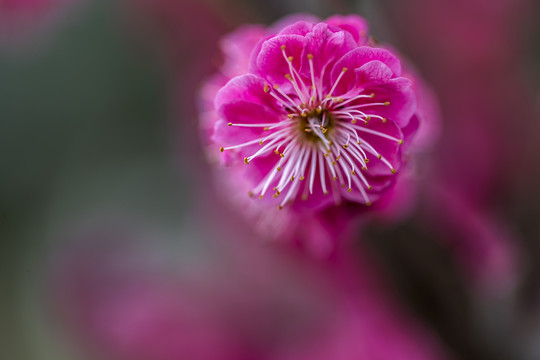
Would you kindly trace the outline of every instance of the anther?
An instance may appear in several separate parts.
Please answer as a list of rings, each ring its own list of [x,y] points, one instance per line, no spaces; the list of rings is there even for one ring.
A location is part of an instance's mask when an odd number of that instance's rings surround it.
[[[342,72],[344,72],[344,73],[348,71],[348,68],[347,67],[343,67]]]
[[[368,169],[366,168],[368,167],[364,166],[363,165],[362,170],[366,171]]]
[[[282,204],[281,206],[280,204],[278,207],[279,210],[282,210],[283,208]]]
[[[345,143],[343,146],[344,149],[347,149],[348,147],[347,143],[346,145]]]
[[[232,126],[232,123],[230,122],[226,125],[231,126]]]
[[[249,161],[247,157],[244,158],[244,163],[247,164],[249,164]]]
[[[264,87],[264,91],[268,93],[270,90],[270,88],[268,84],[265,84]]]
[[[281,45],[280,49],[281,47],[281,50],[285,50],[286,46],[285,45]]]
[[[365,206],[366,205],[367,206],[371,206],[372,204],[370,201],[366,202]]]
[[[394,174],[396,174],[397,171],[395,169],[391,169],[391,173]]]
[[[269,127],[265,127],[264,126],[263,131],[268,131],[269,129]]]
[[[281,171],[281,167],[278,166],[277,169],[277,171]]]
[[[313,55],[312,54],[308,54],[307,57],[310,61],[311,60],[313,59]]]
[[[382,123],[386,123],[387,121],[387,119],[386,118],[382,118]]]
[[[351,175],[356,176],[356,175],[355,171],[351,171]]]
[[[302,181],[305,179],[304,175],[303,177],[302,175],[299,179]]]
[[[368,185],[368,190],[371,190],[372,188],[372,186],[370,185]]]
[[[369,163],[370,160],[367,158],[365,159],[364,160],[366,164]]]
[[[286,116],[290,119],[292,119],[294,115],[293,114],[289,114]]]
[[[322,194],[326,196],[327,194],[328,196],[328,191],[326,191]]]
[[[274,150],[274,152],[277,156],[278,155],[280,154],[278,150]]]
[[[370,96],[372,98],[374,98],[375,94],[373,93],[371,93]]]
[[[220,152],[224,152],[224,147],[220,147]]]
[[[403,143],[403,139],[400,139],[398,142],[399,145],[402,145]]]
[[[382,158],[382,155],[380,154],[377,156],[379,160]]]
[[[385,106],[389,106],[390,104],[389,100],[388,102],[387,100],[384,104]]]
[[[292,81],[292,78],[290,74],[285,74],[284,77],[290,81]]]
[[[264,195],[260,195],[259,198],[261,201],[263,199]]]
[[[351,125],[352,123],[353,125],[357,123],[357,121],[358,120],[354,119],[351,121]]]
[[[292,183],[295,179],[294,176],[291,176],[291,181]]]
[[[337,164],[336,161],[332,161],[332,165],[336,165]]]
[[[368,116],[365,118],[366,122],[366,123],[372,119],[370,118],[372,117]]]
[[[335,176],[332,178],[336,181],[339,179],[337,178],[339,177]]]
[[[263,145],[263,141],[261,140],[259,143],[259,145],[263,146],[261,145]]]
[[[291,62],[293,61],[293,56],[290,56],[286,59]]]
[[[282,158],[286,156],[282,153],[278,154],[281,156],[279,157],[283,157]]]
[[[352,188],[348,188],[348,189],[349,194],[352,190]]]

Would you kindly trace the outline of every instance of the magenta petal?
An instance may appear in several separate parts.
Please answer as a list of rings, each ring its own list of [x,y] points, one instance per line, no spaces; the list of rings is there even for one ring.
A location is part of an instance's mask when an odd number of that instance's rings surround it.
[[[290,84],[284,76],[289,73],[289,67],[286,59],[283,53],[282,46],[284,46],[286,56],[293,56],[293,66],[299,69],[301,62],[301,57],[304,47],[304,38],[299,35],[282,35],[271,38],[262,44],[261,49],[256,58],[256,68],[250,69],[257,74],[263,77],[272,83],[281,86]]]
[[[361,46],[345,54],[341,59],[337,61],[332,70],[331,76],[332,82],[335,82],[344,67],[350,70],[355,70],[372,61],[376,60],[386,65],[392,72],[394,76],[401,76],[401,67],[399,59],[390,53],[388,50],[376,48],[372,48],[365,46]],[[338,87],[338,93],[346,93],[355,82],[355,76],[353,71],[348,71],[340,82],[340,87]]]
[[[332,26],[338,27],[350,33],[356,41],[358,45],[364,45],[367,41],[368,25],[366,21],[362,18],[356,15],[349,15],[345,16],[339,15],[335,15],[325,20],[325,23]]]
[[[276,102],[271,96],[264,91],[266,83],[262,78],[252,75],[243,75],[232,79],[217,93],[215,101],[215,107],[219,110],[224,104],[233,103],[242,100],[260,105],[266,107],[275,111],[279,111],[279,107],[277,107]],[[256,122],[256,118],[252,120]]]

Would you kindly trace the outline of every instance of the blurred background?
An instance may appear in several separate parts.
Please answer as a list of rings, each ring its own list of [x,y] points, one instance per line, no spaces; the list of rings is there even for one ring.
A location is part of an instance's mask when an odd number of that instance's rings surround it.
[[[17,360],[140,359],[540,359],[540,43],[540,4],[533,0],[301,0],[292,2],[281,0],[0,0],[0,331],[0,358]],[[374,220],[358,231],[350,248],[356,268],[340,267],[265,243],[216,191],[199,139],[197,104],[201,84],[221,65],[219,38],[244,23],[269,24],[288,14],[299,12],[321,16],[356,13],[366,18],[377,41],[391,44],[404,55],[435,93],[441,118],[440,138],[418,161],[417,199],[405,215]]]

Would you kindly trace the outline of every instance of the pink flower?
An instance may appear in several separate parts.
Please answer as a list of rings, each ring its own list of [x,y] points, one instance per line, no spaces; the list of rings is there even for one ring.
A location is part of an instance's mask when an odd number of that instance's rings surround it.
[[[295,209],[319,210],[346,200],[355,203],[369,205],[393,187],[397,173],[403,165],[403,153],[410,144],[420,121],[411,79],[403,75],[399,58],[388,50],[376,47],[368,41],[366,21],[356,16],[341,17],[337,16],[318,23],[314,20],[301,20],[277,29],[272,28],[265,33],[259,28],[247,28],[242,36],[228,38],[225,48],[227,56],[236,54],[236,64],[248,64],[247,69],[243,66],[231,68],[226,61],[221,80],[238,74],[218,91],[213,105],[218,116],[206,116],[203,122],[213,128],[211,142],[223,152],[220,162],[229,167],[233,182],[238,181],[251,196],[261,198],[266,205],[275,205],[280,209],[290,202]]]
[[[80,0],[0,0],[0,45],[13,43],[17,44],[26,39],[41,35],[41,30],[53,26],[60,18],[64,17],[68,9]]]

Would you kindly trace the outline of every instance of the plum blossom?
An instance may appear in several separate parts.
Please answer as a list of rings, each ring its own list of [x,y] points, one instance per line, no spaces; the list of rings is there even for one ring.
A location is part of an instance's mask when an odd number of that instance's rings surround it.
[[[277,29],[273,27],[265,33],[259,28],[246,28],[243,36],[229,37],[228,46],[239,50],[227,52],[243,56],[243,61],[247,66],[228,67],[223,71],[221,81],[235,74],[216,94],[213,106],[217,116],[203,117],[203,128],[213,127],[210,142],[222,152],[220,162],[232,169],[233,180],[246,184],[248,194],[280,209],[291,203],[293,208],[320,210],[344,200],[369,206],[392,188],[405,161],[404,153],[410,145],[420,122],[413,82],[402,70],[400,59],[392,51],[376,46],[367,35],[367,25],[362,18],[355,16],[336,16],[321,22],[311,19],[300,20]],[[246,56],[251,46],[250,59]],[[243,39],[250,39],[245,45]]]

